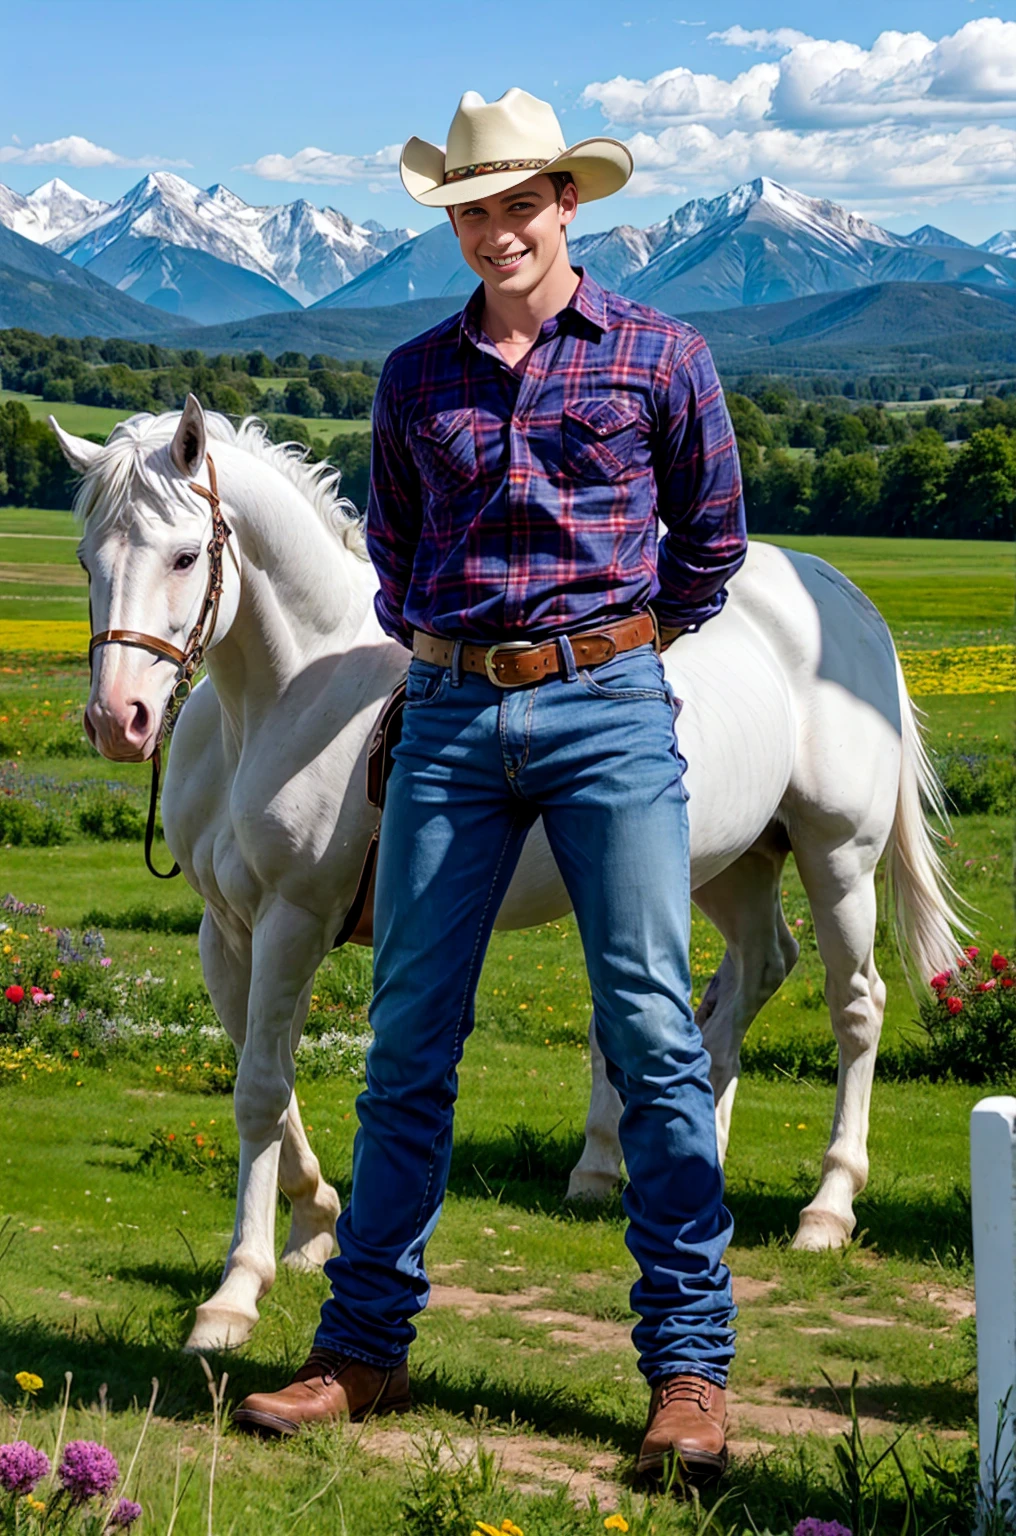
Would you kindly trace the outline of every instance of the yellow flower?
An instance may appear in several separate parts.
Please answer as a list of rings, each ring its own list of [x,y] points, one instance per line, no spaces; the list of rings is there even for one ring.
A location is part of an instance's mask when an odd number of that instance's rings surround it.
[[[629,1531],[629,1525],[625,1518],[618,1512],[607,1517],[604,1521],[604,1527],[608,1530],[614,1530],[625,1532]]]
[[[27,1495],[25,1499],[26,1504],[33,1512],[40,1513],[45,1511],[46,1505],[44,1501],[36,1499],[31,1495]]]
[[[33,1394],[39,1391],[43,1386],[43,1380],[36,1374],[26,1371],[16,1373],[15,1380],[20,1388],[27,1393]]]
[[[478,1521],[475,1529],[470,1536],[502,1536],[502,1532],[492,1525],[482,1521]]]
[[[501,1530],[507,1536],[523,1536],[523,1532],[510,1519],[506,1518],[502,1523]]]

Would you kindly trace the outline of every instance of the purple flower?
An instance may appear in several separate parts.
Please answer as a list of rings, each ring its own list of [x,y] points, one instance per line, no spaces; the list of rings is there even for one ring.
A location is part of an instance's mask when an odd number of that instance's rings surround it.
[[[106,1530],[127,1530],[142,1515],[142,1507],[140,1503],[122,1497],[117,1503],[110,1514]]]
[[[119,1476],[118,1463],[110,1451],[95,1442],[79,1440],[69,1442],[65,1448],[63,1461],[59,1469],[59,1475],[64,1487],[70,1494],[74,1503],[84,1503],[93,1496],[106,1494],[113,1488]]]
[[[801,1520],[794,1528],[793,1536],[852,1536],[850,1530],[837,1521],[825,1521],[813,1516]]]
[[[48,1475],[51,1469],[48,1457],[25,1440],[0,1445],[0,1488],[9,1493],[19,1496],[31,1493],[41,1479]]]

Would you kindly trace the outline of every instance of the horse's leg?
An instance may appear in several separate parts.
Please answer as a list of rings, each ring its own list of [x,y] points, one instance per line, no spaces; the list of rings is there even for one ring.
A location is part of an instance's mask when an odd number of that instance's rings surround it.
[[[199,1307],[187,1348],[196,1350],[232,1348],[246,1341],[258,1318],[257,1302],[268,1292],[275,1278],[275,1218],[281,1147],[287,1127],[294,1082],[293,1040],[302,1002],[304,1011],[314,973],[326,947],[318,924],[305,912],[277,899],[257,925],[253,936],[246,1034],[239,1063],[234,1102],[241,1147],[235,1229],[221,1285],[214,1295]]]
[[[697,1010],[696,1019],[711,1057],[711,1078],[716,1106],[717,1141],[720,1160],[726,1159],[733,1105],[740,1073],[740,1049],[747,1030],[767,1001],[778,991],[798,958],[799,946],[787,926],[780,899],[780,878],[790,845],[783,827],[774,822],[750,848],[715,878],[695,890],[695,902],[725,938],[728,948]]]
[[[291,1225],[281,1261],[294,1270],[307,1272],[322,1267],[335,1249],[335,1226],[341,1207],[336,1190],[322,1178],[319,1161],[310,1146],[301,1119],[295,1090],[290,1098],[279,1166],[279,1184],[292,1206]],[[307,1007],[305,1000],[300,1017],[301,1030]],[[306,988],[309,1001],[310,982]]]
[[[607,1078],[604,1057],[596,1039],[595,1015],[591,1018],[589,1032],[591,1059],[591,1097],[585,1128],[585,1140],[582,1154],[571,1174],[567,1194],[567,1198],[605,1199],[620,1182],[621,1152],[618,1130],[622,1109],[620,1097]]]
[[[830,1141],[823,1162],[821,1183],[815,1198],[802,1212],[793,1247],[813,1251],[841,1247],[849,1241],[855,1225],[853,1199],[865,1186],[868,1174],[867,1137],[871,1092],[887,991],[874,963],[874,941],[877,905],[874,878],[877,847],[857,836],[853,842],[795,847],[798,868],[809,899],[819,950],[826,968],[825,994],[839,1051],[837,1095]]]

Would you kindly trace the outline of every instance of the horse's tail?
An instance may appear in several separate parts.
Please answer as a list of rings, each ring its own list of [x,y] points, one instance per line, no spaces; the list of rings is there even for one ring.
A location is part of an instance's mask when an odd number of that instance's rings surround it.
[[[926,988],[930,976],[945,969],[954,969],[961,950],[960,934],[973,938],[973,933],[958,911],[961,906],[972,912],[977,910],[953,887],[934,841],[944,842],[952,830],[942,786],[922,740],[922,727],[914,711],[925,714],[910,700],[898,657],[895,658],[900,709],[902,754],[896,812],[887,852],[886,877],[893,915],[893,924],[907,979],[913,991],[916,983]],[[925,805],[943,822],[945,834],[931,827],[925,815]]]

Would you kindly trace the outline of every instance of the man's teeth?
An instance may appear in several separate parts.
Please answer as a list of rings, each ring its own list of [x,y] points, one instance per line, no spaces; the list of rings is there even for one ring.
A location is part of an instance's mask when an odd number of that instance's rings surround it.
[[[503,267],[516,264],[528,252],[522,251],[503,258],[489,258],[495,266]]]

